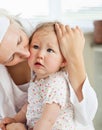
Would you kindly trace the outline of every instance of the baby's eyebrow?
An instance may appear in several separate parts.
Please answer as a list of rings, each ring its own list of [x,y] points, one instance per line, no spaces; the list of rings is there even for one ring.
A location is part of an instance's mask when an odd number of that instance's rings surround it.
[[[55,48],[55,45],[51,43],[48,42],[48,47]]]

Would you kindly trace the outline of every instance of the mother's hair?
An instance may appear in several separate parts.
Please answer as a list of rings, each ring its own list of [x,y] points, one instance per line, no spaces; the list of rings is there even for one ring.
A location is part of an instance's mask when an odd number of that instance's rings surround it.
[[[16,25],[17,28],[23,29],[22,25],[18,22],[20,21],[17,21],[17,18],[18,16],[11,15],[8,11],[4,9],[0,9],[0,17],[6,17],[10,20],[10,24]]]
[[[10,24],[16,25],[15,26],[15,27],[20,29],[24,31],[27,35],[29,37],[30,37],[32,33],[35,26],[33,26],[31,21],[28,20],[30,19],[25,19],[21,18],[19,14],[17,15],[12,15],[11,13],[4,9],[0,9],[0,17],[4,16],[3,17],[5,16],[6,17],[10,20]],[[0,26],[1,26],[1,25],[0,24]]]

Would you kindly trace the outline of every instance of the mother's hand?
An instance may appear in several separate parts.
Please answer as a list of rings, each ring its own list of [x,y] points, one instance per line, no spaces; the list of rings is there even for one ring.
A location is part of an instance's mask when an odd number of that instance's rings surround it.
[[[58,39],[59,43],[62,53],[67,61],[67,62],[71,62],[72,61],[77,59],[75,58],[78,58],[82,55],[85,42],[85,40],[84,36],[82,32],[79,28],[79,27],[76,26],[75,28],[71,28],[67,25],[65,26],[61,24],[57,24],[55,25]]]
[[[69,77],[69,80],[80,102],[83,98],[82,91],[83,84],[85,80],[86,76],[85,68],[84,64],[83,51],[85,43],[85,39],[83,34],[81,30],[80,31],[79,27],[71,28],[67,25],[65,26],[61,24],[56,24],[55,27],[57,35],[58,41],[59,41],[59,45],[63,55],[67,62],[67,69]]]

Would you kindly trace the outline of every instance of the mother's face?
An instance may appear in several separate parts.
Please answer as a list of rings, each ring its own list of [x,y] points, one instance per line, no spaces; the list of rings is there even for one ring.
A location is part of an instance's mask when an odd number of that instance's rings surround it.
[[[13,25],[11,24],[8,29],[5,35],[0,44],[0,63],[8,66],[12,66],[19,63],[23,61],[27,58],[28,58],[30,54],[29,51],[29,40],[26,34],[27,33],[24,33],[19,27],[19,29]]]

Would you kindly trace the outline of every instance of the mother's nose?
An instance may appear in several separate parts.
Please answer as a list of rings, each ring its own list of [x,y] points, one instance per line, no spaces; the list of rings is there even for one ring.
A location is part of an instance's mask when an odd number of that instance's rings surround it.
[[[28,48],[21,48],[23,49],[18,49],[17,53],[23,58],[28,58],[30,56],[30,52],[29,52]]]

